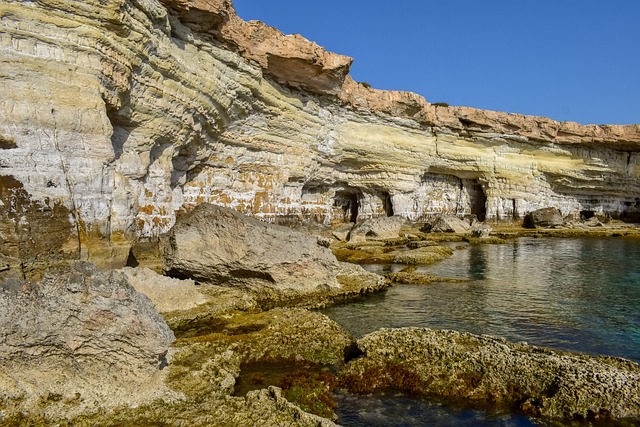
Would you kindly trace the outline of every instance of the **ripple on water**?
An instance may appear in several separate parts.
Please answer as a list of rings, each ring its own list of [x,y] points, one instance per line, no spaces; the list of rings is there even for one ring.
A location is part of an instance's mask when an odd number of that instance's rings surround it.
[[[460,330],[474,333],[502,336],[508,339],[560,349],[621,356],[640,362],[640,245],[640,241],[614,238],[539,239],[523,238],[503,245],[473,245],[457,251],[448,259],[431,266],[419,267],[419,271],[439,276],[470,279],[463,283],[436,283],[426,286],[396,285],[383,294],[374,295],[351,304],[328,308],[324,312],[358,337],[383,327],[413,326]],[[370,266],[373,271],[396,271],[398,266]]]
[[[443,277],[466,278],[470,282],[456,283],[436,283],[426,286],[397,285],[380,294],[372,295],[353,303],[328,308],[323,311],[355,336],[360,337],[383,327],[414,326],[457,330],[505,337],[511,340],[558,349],[621,356],[640,363],[640,241],[614,238],[539,239],[521,238],[504,245],[473,245],[455,252],[453,256],[434,265],[418,268],[423,272]],[[339,397],[341,426],[534,426],[526,416],[455,408],[401,396],[345,396]],[[371,271],[382,273],[398,271],[402,266],[367,266]]]

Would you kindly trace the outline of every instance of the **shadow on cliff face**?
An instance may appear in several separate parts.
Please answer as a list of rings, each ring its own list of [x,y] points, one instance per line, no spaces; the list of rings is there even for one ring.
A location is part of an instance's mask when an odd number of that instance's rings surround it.
[[[640,223],[640,197],[635,198],[635,203],[629,201],[625,203],[625,209],[622,213],[620,219],[628,223]]]
[[[65,260],[77,258],[79,253],[79,243],[71,212],[59,202],[52,203],[47,199],[43,202],[33,201],[20,181],[11,176],[0,176],[0,234],[4,237],[0,245],[0,278],[9,277],[38,278],[41,271],[51,264]]]

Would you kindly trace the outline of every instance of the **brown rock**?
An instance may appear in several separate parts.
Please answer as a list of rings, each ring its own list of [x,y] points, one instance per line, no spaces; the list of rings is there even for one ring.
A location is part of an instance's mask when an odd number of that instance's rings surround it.
[[[237,286],[308,291],[324,288],[341,288],[336,277],[343,269],[329,249],[319,244],[317,238],[306,233],[263,222],[241,214],[231,209],[209,204],[202,204],[188,214],[180,218],[162,242],[165,271],[170,275],[182,278],[190,278],[200,282]]]
[[[177,11],[182,22],[195,30],[214,34],[240,53],[246,58],[256,62],[280,83],[293,87],[306,89],[319,94],[338,94],[349,70],[354,58],[329,52],[298,34],[286,35],[276,29],[258,21],[245,22],[236,15],[232,3],[227,0],[163,0],[164,4]]]
[[[561,213],[557,208],[550,207],[548,208],[543,208],[529,213],[525,216],[523,225],[528,228],[546,228],[564,225],[564,219]]]
[[[627,360],[610,357],[596,357],[548,350],[523,344],[514,344],[502,339],[453,331],[440,331],[416,328],[382,329],[358,340],[358,346],[367,355],[350,363],[342,375],[344,385],[357,392],[369,393],[391,388],[457,402],[481,403],[507,407],[519,407],[532,415],[568,419],[579,419],[640,417],[640,366]]]
[[[94,408],[97,400],[103,408],[119,405],[134,405],[157,398],[170,396],[162,383],[162,370],[167,364],[166,355],[175,336],[148,299],[134,290],[121,272],[101,272],[89,263],[77,263],[75,267],[55,274],[48,274],[38,283],[12,279],[0,283],[0,322],[3,326],[0,344],[0,401],[5,413],[39,411],[39,402],[47,401],[47,413],[65,416]]]

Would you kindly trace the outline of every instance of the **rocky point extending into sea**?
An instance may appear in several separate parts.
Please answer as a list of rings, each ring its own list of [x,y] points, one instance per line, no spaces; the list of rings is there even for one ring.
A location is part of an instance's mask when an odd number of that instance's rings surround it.
[[[375,90],[350,78],[351,58],[327,51],[299,35],[286,35],[257,21],[244,22],[236,15],[231,0],[4,1],[0,6],[0,236],[0,422],[4,425],[334,425],[336,404],[331,392],[339,387],[359,394],[392,388],[451,403],[521,410],[538,420],[640,420],[640,366],[624,359],[558,352],[486,336],[414,328],[378,331],[356,340],[336,323],[311,309],[342,302],[401,283],[427,284],[448,279],[419,273],[414,267],[445,259],[458,249],[442,243],[465,240],[471,244],[498,244],[518,236],[622,235],[640,238],[640,170],[640,125],[582,125],[536,117],[430,104],[417,94]],[[287,367],[286,372],[274,381],[253,373],[253,392],[240,393],[239,383],[256,366]],[[401,263],[407,268],[384,277],[365,271],[359,263]]]

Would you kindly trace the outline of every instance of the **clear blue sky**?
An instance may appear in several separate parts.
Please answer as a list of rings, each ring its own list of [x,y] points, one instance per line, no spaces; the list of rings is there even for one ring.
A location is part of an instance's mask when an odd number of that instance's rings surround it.
[[[351,75],[356,81],[366,81],[375,88],[412,91],[421,94],[430,102],[444,102],[486,109],[550,117],[556,120],[585,123],[640,124],[640,0],[369,0],[233,0],[239,16],[246,20],[260,20],[288,34],[298,33],[332,51],[354,57]]]

